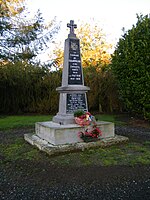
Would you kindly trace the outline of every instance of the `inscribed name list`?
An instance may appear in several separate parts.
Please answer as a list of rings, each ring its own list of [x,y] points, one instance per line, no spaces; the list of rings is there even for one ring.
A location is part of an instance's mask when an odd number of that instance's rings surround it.
[[[74,93],[72,94],[67,94],[67,104],[66,108],[67,106],[66,112],[70,114],[74,113],[76,110],[82,110],[87,111],[87,107],[86,102],[85,94],[81,93]]]
[[[68,84],[73,85],[81,85],[83,84],[82,77],[81,62],[80,51],[79,44],[79,40],[77,39],[70,39],[69,44],[69,66],[68,71],[69,69],[68,74]]]

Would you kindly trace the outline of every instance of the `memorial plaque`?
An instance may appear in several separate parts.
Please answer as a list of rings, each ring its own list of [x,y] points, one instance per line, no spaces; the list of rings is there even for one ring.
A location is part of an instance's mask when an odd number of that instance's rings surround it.
[[[68,84],[73,85],[81,85],[83,84],[82,77],[81,60],[80,54],[79,41],[78,39],[70,39],[69,44],[69,59],[68,76]]]
[[[67,102],[66,111],[68,114],[72,114],[73,113],[77,110],[82,110],[87,111],[86,99],[85,94],[81,93],[72,93],[74,94],[70,93],[72,94],[67,94]]]

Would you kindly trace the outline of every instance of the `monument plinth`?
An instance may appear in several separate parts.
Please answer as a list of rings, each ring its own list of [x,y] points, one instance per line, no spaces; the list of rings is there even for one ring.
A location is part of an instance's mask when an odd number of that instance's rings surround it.
[[[86,86],[84,86],[84,79],[82,66],[81,61],[80,46],[80,42],[78,38],[76,36],[74,32],[74,28],[77,28],[77,25],[73,23],[75,22],[71,19],[70,24],[66,24],[68,25],[66,26],[70,28],[70,33],[65,41],[64,56],[63,70],[62,81],[62,86],[57,88],[56,90],[60,93],[59,104],[59,111],[56,116],[53,117],[53,122],[55,122],[64,125],[69,124],[73,124],[75,123],[74,119],[74,115],[73,115],[75,111],[80,109],[86,111],[88,111],[86,92],[91,89],[90,88]]]

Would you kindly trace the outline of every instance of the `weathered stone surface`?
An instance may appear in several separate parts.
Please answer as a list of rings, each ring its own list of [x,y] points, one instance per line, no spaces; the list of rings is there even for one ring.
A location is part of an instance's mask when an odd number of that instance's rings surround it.
[[[89,142],[87,143],[83,142],[72,144],[57,145],[53,145],[47,142],[39,137],[32,134],[25,134],[24,137],[26,141],[35,146],[41,150],[49,154],[50,155],[57,155],[63,153],[68,153],[78,151],[84,151],[84,150],[92,148],[105,147],[121,143],[129,141],[127,137],[115,135],[114,137],[102,139],[98,140],[99,141]]]

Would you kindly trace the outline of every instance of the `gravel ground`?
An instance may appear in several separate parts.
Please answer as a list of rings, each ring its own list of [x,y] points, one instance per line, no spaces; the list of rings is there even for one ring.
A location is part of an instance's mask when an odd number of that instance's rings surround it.
[[[0,174],[0,188],[0,195],[1,199],[8,200],[51,200],[56,199],[61,200],[73,200],[77,199],[82,200],[128,200],[126,199],[135,200],[150,200],[150,165],[132,167],[128,166],[118,166],[104,167],[100,166],[78,167],[64,167],[49,165],[48,163],[40,162],[36,163],[31,161],[20,162],[8,163],[5,167],[1,167]],[[116,126],[116,134],[127,136],[132,140],[135,140],[139,142],[150,140],[150,129],[146,128],[129,126]]]
[[[125,136],[129,137],[132,141],[144,142],[145,141],[150,140],[150,130],[149,128],[141,127],[125,126],[116,126],[115,129],[116,134]]]

